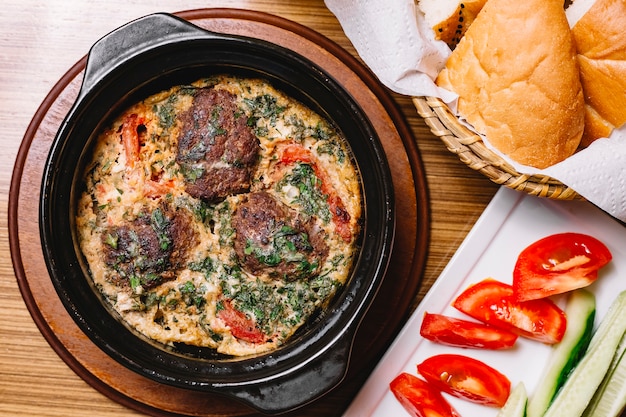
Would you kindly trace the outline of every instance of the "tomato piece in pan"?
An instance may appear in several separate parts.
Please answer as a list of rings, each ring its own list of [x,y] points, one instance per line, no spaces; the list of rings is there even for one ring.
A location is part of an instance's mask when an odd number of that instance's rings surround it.
[[[140,156],[141,142],[139,132],[144,122],[137,114],[134,113],[127,116],[126,117],[120,129],[120,134],[126,158],[126,166],[132,169],[135,163],[140,160]]]
[[[515,343],[518,337],[516,333],[485,324],[447,316],[439,314],[435,314],[426,312],[424,316],[420,330],[420,334],[425,338],[434,342],[446,345],[469,348],[491,349],[495,350],[511,348]]]
[[[513,274],[513,286],[517,299],[522,301],[547,297],[553,295],[563,293],[590,285],[597,279],[599,269],[611,261],[612,255],[608,248],[596,238],[585,234],[575,233],[561,233],[548,236],[535,242],[523,250],[518,257]]]
[[[418,372],[431,384],[440,390],[460,398],[484,405],[495,407],[502,407],[508,398],[511,384],[508,378],[498,371],[481,361],[467,356],[454,354],[440,354],[428,358],[417,366]]]
[[[446,400],[439,391],[422,379],[408,373],[400,373],[390,384],[390,388],[393,394],[411,416],[416,417],[461,417],[456,411]]]
[[[238,339],[253,343],[262,343],[266,341],[266,336],[256,326],[255,322],[247,317],[246,314],[234,308],[229,300],[223,300],[220,304],[222,308],[217,312],[217,317],[224,321],[225,324],[230,327],[233,336]]]
[[[470,286],[455,299],[453,306],[460,311],[479,321],[514,332],[521,336],[539,341],[548,344],[558,343],[563,337],[567,323],[565,313],[554,303],[548,299],[540,299],[525,301],[518,301],[516,297],[512,286],[493,279],[489,278]]]
[[[312,152],[301,145],[293,142],[282,147],[280,162],[289,164],[299,162],[307,164],[311,166],[320,182],[320,189],[326,197],[332,217],[334,223],[338,234],[348,243],[352,238],[352,234],[350,226],[350,215],[336,189],[333,187],[327,172],[320,166],[317,159]]]

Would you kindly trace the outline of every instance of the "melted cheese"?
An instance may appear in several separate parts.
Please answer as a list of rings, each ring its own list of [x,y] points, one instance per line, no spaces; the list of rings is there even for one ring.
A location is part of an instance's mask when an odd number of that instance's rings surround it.
[[[356,170],[344,140],[328,122],[305,106],[280,92],[262,80],[222,76],[198,81],[191,86],[178,86],[150,97],[128,108],[99,135],[84,175],[85,190],[79,201],[76,221],[82,251],[89,265],[91,278],[107,303],[129,327],[162,344],[182,343],[213,348],[221,353],[239,356],[265,352],[283,344],[316,310],[323,308],[349,277],[354,258],[362,207],[361,188]],[[306,280],[289,281],[273,279],[265,275],[253,276],[240,267],[233,246],[235,235],[230,220],[244,195],[232,195],[217,203],[208,204],[185,193],[185,178],[176,160],[177,140],[181,127],[176,117],[192,105],[194,90],[200,86],[227,90],[236,96],[238,108],[248,119],[260,143],[259,161],[255,168],[250,192],[264,190],[294,210],[303,212],[302,189],[284,180],[294,166],[284,168],[278,161],[282,147],[295,143],[314,156],[318,171],[324,173],[326,185],[339,196],[349,216],[350,241],[338,235],[333,219],[316,214],[307,214],[314,219],[316,228],[322,229],[330,252],[316,275]],[[189,249],[185,265],[175,277],[149,289],[122,279],[106,260],[103,251],[104,234],[112,227],[130,223],[143,213],[153,211],[164,204],[189,213],[198,244]],[[219,315],[224,298],[231,300],[233,306],[267,336],[266,341],[255,343],[234,336],[232,329]],[[142,120],[141,146],[138,161],[130,165],[121,134],[124,122],[133,113]],[[327,201],[316,202],[329,212]]]

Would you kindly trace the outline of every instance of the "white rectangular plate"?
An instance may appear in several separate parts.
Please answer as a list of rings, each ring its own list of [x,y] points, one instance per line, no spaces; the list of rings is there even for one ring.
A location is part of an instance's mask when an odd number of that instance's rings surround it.
[[[489,277],[511,284],[513,269],[518,255],[526,247],[538,239],[555,233],[574,232],[589,234],[605,243],[614,256],[612,262],[602,269],[596,282],[588,287],[597,297],[596,326],[618,293],[626,288],[626,228],[611,217],[588,202],[550,200],[527,195],[503,187],[497,193],[439,277],[411,316],[344,415],[344,417],[389,416],[398,417],[408,415],[389,390],[389,384],[401,371],[417,375],[416,365],[432,355],[443,353],[458,353],[479,359],[506,375],[514,386],[520,382],[524,383],[528,392],[532,393],[548,360],[551,347],[519,337],[514,349],[498,351],[456,348],[437,344],[424,339],[419,334],[422,318],[425,312],[440,313],[457,317],[465,317],[451,306],[452,300],[469,285]],[[496,417],[498,409],[475,404],[443,394],[462,416]],[[564,295],[554,298],[563,307]]]

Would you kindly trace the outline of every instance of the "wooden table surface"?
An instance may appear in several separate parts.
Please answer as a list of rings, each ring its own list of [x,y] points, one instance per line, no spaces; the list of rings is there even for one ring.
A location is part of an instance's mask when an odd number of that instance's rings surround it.
[[[142,414],[117,403],[97,391],[75,374],[54,352],[36,327],[21,296],[11,260],[7,215],[13,166],[24,134],[38,107],[57,81],[88,52],[89,47],[102,36],[132,19],[158,11],[172,12],[211,7],[229,7],[267,12],[302,24],[326,36],[354,55],[354,50],[335,17],[326,9],[322,0],[167,0],[109,0],[105,2],[90,0],[5,0],[0,15],[0,311],[0,416],[134,416]],[[430,242],[422,284],[412,304],[413,310],[438,276],[497,190],[497,186],[459,162],[428,129],[413,107],[410,98],[393,94],[413,132],[425,167],[430,199]],[[350,398],[323,398],[293,414],[304,416],[340,416]]]

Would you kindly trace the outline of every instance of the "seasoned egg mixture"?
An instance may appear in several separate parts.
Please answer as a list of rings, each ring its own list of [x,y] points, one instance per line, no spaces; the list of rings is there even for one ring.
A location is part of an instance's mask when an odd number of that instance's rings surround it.
[[[78,205],[76,222],[81,250],[85,257],[94,283],[105,299],[129,326],[157,342],[170,345],[177,343],[213,348],[223,354],[241,356],[269,351],[284,343],[312,314],[323,307],[348,278],[354,260],[362,208],[361,186],[350,153],[339,133],[319,115],[262,80],[220,75],[158,93],[128,108],[97,136],[92,159],[84,171],[84,187]]]

